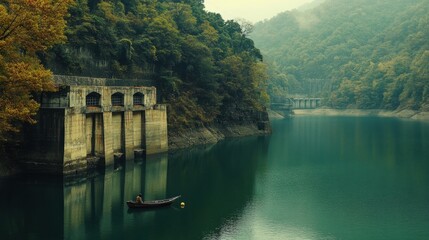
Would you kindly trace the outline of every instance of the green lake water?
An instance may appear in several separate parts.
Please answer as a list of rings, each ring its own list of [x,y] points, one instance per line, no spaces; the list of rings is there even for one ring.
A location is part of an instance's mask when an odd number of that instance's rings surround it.
[[[207,240],[222,239],[373,239],[377,240],[408,239],[429,239],[429,123],[388,118],[356,117],[329,117],[300,116],[290,119],[273,121],[273,134],[269,136],[249,137],[226,140],[215,145],[194,148],[172,154],[157,155],[96,177],[71,182],[56,178],[24,177],[0,180],[0,239],[203,239]],[[165,198],[181,194],[180,198],[170,207],[153,210],[128,210],[124,201],[134,198],[140,191],[145,200]],[[180,208],[180,202],[185,202],[185,208]]]

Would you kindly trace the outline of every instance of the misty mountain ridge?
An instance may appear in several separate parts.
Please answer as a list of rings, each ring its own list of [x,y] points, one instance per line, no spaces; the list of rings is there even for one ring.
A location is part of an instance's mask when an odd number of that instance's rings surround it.
[[[327,0],[314,0],[314,1],[307,3],[297,8],[297,10],[301,11],[305,11],[313,9],[317,7],[321,4]]]
[[[384,108],[393,109],[400,108],[429,109],[429,68],[429,11],[429,0],[414,0],[410,1],[394,0],[357,0],[353,1],[339,0],[327,0],[310,10],[284,12],[267,21],[257,23],[251,37],[262,52],[265,60],[270,66],[270,79],[269,92],[271,97],[301,94],[325,97],[332,107]]]

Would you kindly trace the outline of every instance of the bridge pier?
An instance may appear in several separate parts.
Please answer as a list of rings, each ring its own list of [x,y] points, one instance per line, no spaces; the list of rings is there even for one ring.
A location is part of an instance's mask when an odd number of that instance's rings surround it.
[[[313,109],[318,107],[321,106],[321,98],[292,98],[293,104],[292,103],[293,109]]]

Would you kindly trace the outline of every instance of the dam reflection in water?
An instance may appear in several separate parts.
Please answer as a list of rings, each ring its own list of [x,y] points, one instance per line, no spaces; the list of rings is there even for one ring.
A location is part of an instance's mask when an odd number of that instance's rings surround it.
[[[119,230],[125,230],[127,221],[126,215],[128,212],[124,211],[126,201],[133,199],[138,193],[142,193],[145,200],[158,199],[166,198],[167,190],[168,155],[164,154],[149,158],[145,161],[134,163],[127,163],[127,167],[119,171],[110,172],[98,177],[64,187],[64,238],[79,239],[89,238],[88,233],[98,238],[110,238],[113,234]],[[157,211],[151,211],[143,213],[146,219],[151,216],[155,215]]]
[[[162,239],[201,239],[209,233],[213,236],[217,235],[226,219],[233,219],[242,212],[253,196],[257,168],[261,170],[261,161],[267,153],[269,137],[249,137],[251,138],[234,139],[210,146],[190,149],[172,154],[161,154],[134,162],[128,162],[122,169],[111,171],[93,178],[79,179],[73,182],[55,178],[30,177],[0,181],[0,192],[10,198],[0,198],[0,239]],[[142,193],[144,200],[162,199],[177,195],[183,195],[171,207],[149,210],[129,210],[125,203],[128,200],[133,200],[138,193]],[[179,205],[183,200],[187,206],[182,210]]]

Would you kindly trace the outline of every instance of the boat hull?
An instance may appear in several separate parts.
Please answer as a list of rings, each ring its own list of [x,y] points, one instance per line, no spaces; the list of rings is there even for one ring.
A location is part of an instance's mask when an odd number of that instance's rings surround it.
[[[133,201],[128,201],[126,202],[128,207],[131,208],[151,208],[162,207],[171,205],[174,201],[180,197],[181,196],[177,196],[167,199],[157,200],[149,201],[145,201],[142,203],[137,203]]]

